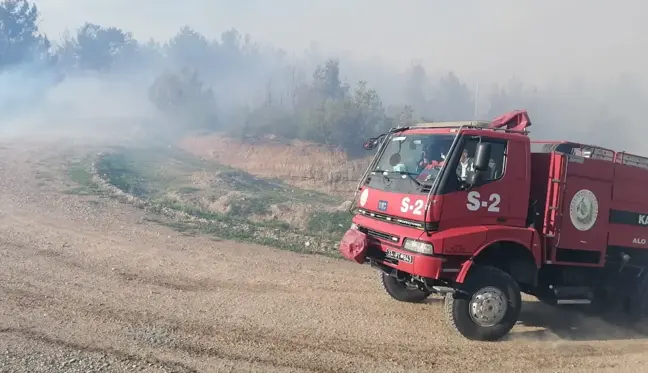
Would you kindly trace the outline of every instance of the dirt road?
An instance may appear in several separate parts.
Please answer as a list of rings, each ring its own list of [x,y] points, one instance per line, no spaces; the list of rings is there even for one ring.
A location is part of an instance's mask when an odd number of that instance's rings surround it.
[[[188,237],[145,220],[143,211],[103,198],[62,194],[63,150],[69,154],[69,146],[62,143],[8,143],[0,145],[0,372],[267,372],[594,372],[648,372],[648,340],[593,319],[581,319],[569,313],[548,310],[532,300],[525,304],[520,323],[506,342],[473,343],[448,333],[438,299],[418,306],[391,301],[379,288],[376,274],[368,268],[346,262],[201,237]]]

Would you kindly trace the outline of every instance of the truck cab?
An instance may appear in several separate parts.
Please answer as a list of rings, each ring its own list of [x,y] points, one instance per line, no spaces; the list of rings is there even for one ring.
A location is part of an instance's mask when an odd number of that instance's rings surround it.
[[[360,188],[356,214],[353,221],[360,231],[365,231],[377,248],[386,248],[384,260],[375,261],[396,269],[400,266],[416,266],[412,274],[431,275],[440,268],[420,264],[429,262],[428,255],[448,255],[442,273],[458,273],[460,263],[452,260],[454,256],[472,255],[489,237],[494,238],[495,232],[487,233],[483,226],[499,227],[502,234],[511,234],[528,245],[532,238],[532,231],[527,228],[530,181],[529,138],[522,132],[489,130],[489,122],[452,122],[448,123],[424,123],[386,136],[379,152]]]
[[[445,309],[454,329],[465,337],[475,340],[497,340],[507,334],[517,321],[522,302],[521,291],[550,304],[590,304],[600,293],[621,294],[620,288],[635,289],[625,293],[632,302],[635,315],[643,314],[637,308],[648,309],[648,272],[647,241],[629,228],[615,227],[615,231],[629,234],[613,233],[607,221],[610,207],[617,204],[627,210],[624,194],[611,191],[629,191],[638,180],[648,180],[648,159],[568,142],[531,142],[527,130],[531,123],[525,110],[507,113],[490,121],[427,123],[393,129],[364,143],[367,149],[377,148],[374,158],[360,181],[352,209],[352,225],[341,240],[339,250],[343,256],[358,263],[370,265],[380,271],[383,288],[394,299],[405,302],[421,302],[434,292],[445,295]],[[646,165],[643,169],[633,168],[633,164]],[[648,199],[644,216],[648,217]]]

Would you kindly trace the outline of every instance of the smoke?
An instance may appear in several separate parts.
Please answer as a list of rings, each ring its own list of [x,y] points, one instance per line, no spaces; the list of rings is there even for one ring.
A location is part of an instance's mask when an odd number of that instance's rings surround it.
[[[555,348],[568,345],[570,341],[623,341],[646,338],[647,326],[645,322],[632,326],[624,323],[625,318],[622,312],[610,311],[604,314],[588,314],[582,306],[550,306],[537,301],[524,301],[517,326],[507,339],[515,340],[551,342]]]
[[[155,118],[156,113],[146,96],[147,85],[122,76],[90,75],[68,77],[62,80],[51,70],[30,71],[26,69],[11,69],[0,74],[0,85],[11,89],[3,89],[0,98],[0,136],[6,138],[13,137],[17,138],[35,136],[43,136],[74,137],[112,133],[114,135],[131,131],[145,122]]]
[[[42,18],[39,27],[57,46],[77,48],[71,55],[85,57],[83,68],[72,62],[68,66],[63,52],[58,63],[49,66],[32,59],[13,66],[0,66],[0,138],[47,137],[91,137],[146,142],[154,136],[171,138],[176,133],[164,124],[169,118],[150,101],[149,90],[155,79],[166,71],[176,72],[186,65],[197,67],[200,79],[212,90],[218,115],[211,130],[241,126],[246,122],[245,113],[268,102],[286,106],[299,85],[310,80],[317,65],[329,58],[339,58],[342,78],[351,85],[363,79],[376,89],[386,107],[413,104],[419,116],[436,119],[488,119],[505,111],[524,108],[530,112],[533,139],[562,139],[601,145],[648,155],[644,139],[648,136],[648,127],[641,118],[648,103],[648,23],[643,20],[648,11],[646,0],[628,0],[613,3],[606,0],[536,0],[447,1],[411,0],[403,3],[390,0],[292,0],[260,1],[186,0],[181,3],[164,0],[127,1],[123,0],[38,0]],[[96,44],[88,43],[82,50],[63,37],[66,28],[73,34],[86,22],[116,27],[132,34],[140,49],[106,55]],[[530,338],[588,338],[629,337],[625,331],[589,318],[571,319],[570,326],[556,324],[554,319],[536,323],[550,329],[540,334],[526,334]],[[206,37],[186,38],[170,51],[173,39],[186,24]],[[415,65],[423,67],[423,79],[410,79]],[[175,118],[176,126],[184,126],[191,118]],[[245,34],[227,33],[232,27]],[[161,45],[145,43],[152,37]],[[452,71],[458,82],[447,78]]]
[[[303,2],[292,0],[273,2],[251,0],[233,2],[225,1],[188,0],[180,4],[168,0],[132,2],[123,1],[40,0],[35,2],[43,15],[38,27],[55,43],[64,44],[64,30],[75,31],[87,21],[128,31],[142,46],[151,37],[162,44],[174,37],[185,24],[206,36],[208,45],[215,39],[225,46],[215,55],[201,54],[200,43],[184,43],[181,55],[160,58],[156,51],[122,56],[118,71],[66,75],[62,81],[59,73],[25,64],[0,71],[0,120],[3,134],[79,126],[85,120],[92,129],[92,118],[117,125],[118,118],[158,119],[159,114],[147,98],[146,89],[165,68],[177,69],[188,61],[199,66],[202,80],[213,89],[222,125],[234,125],[241,107],[254,108],[271,96],[274,102],[287,102],[292,84],[309,80],[316,65],[328,58],[340,58],[341,77],[352,86],[359,80],[369,81],[387,107],[413,104],[408,81],[412,66],[419,63],[425,70],[426,80],[416,114],[428,118],[489,118],[511,109],[528,108],[533,123],[532,136],[536,139],[568,139],[642,153],[647,152],[642,140],[648,133],[639,119],[647,104],[648,54],[642,46],[648,44],[648,26],[640,17],[648,10],[645,1],[627,0],[618,5],[603,0],[547,1],[515,1],[511,0],[448,2],[411,1],[402,4],[384,0],[344,2],[340,0]],[[259,49],[243,58],[230,52],[221,34],[233,27],[249,35]],[[459,101],[442,82],[449,71],[454,72],[473,100],[452,111],[447,107]],[[246,45],[245,35],[238,35],[241,49]]]
[[[351,3],[341,0],[303,2],[298,0],[261,1],[185,0],[180,7],[177,2],[168,0],[138,2],[136,8],[132,2],[121,0],[100,0],[89,2],[78,0],[41,0],[39,4],[45,16],[43,27],[51,36],[68,27],[77,27],[87,20],[103,24],[111,24],[133,31],[137,37],[144,40],[148,38],[168,39],[183,25],[188,24],[205,34],[216,35],[231,26],[248,32],[258,40],[280,46],[290,53],[300,53],[313,41],[318,43],[323,53],[348,51],[355,57],[363,59],[378,57],[397,68],[405,68],[414,59],[423,60],[430,70],[454,69],[459,75],[483,74],[483,78],[501,81],[513,75],[535,84],[552,76],[614,77],[617,71],[640,72],[645,78],[646,52],[640,46],[645,43],[648,27],[642,19],[648,5],[640,0],[627,0],[613,4],[605,0],[577,0],[567,3],[558,0],[536,1],[496,0],[487,2],[472,0],[457,2],[416,0],[400,3],[387,0],[358,0]]]

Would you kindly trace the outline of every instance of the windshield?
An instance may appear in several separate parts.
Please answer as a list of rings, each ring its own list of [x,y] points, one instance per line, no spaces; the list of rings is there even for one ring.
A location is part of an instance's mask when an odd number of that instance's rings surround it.
[[[435,180],[438,174],[455,137],[455,134],[418,134],[398,133],[387,139],[386,147],[373,172],[379,172],[396,173],[409,176],[419,183],[424,184],[432,184]]]

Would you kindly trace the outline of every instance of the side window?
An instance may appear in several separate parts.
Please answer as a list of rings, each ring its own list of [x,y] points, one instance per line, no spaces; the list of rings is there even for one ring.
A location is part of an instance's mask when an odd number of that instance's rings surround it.
[[[464,142],[464,146],[460,154],[459,161],[457,165],[457,175],[459,179],[465,181],[468,175],[474,171],[472,164],[474,159],[475,151],[478,142],[478,138],[469,138]]]
[[[486,180],[491,181],[497,180],[501,178],[504,174],[506,160],[506,156],[507,142],[503,141],[489,141],[491,144],[491,155],[489,163],[489,173]]]
[[[486,182],[498,180],[503,176],[505,168],[506,159],[506,151],[507,145],[506,141],[486,138],[482,138],[481,142],[489,142],[491,145],[491,156],[489,160],[489,170],[486,172],[484,181]],[[462,180],[466,180],[467,174],[474,172],[473,164],[475,155],[475,151],[479,142],[479,138],[469,138],[464,143],[464,147],[460,156],[459,162],[457,166],[457,176]]]

